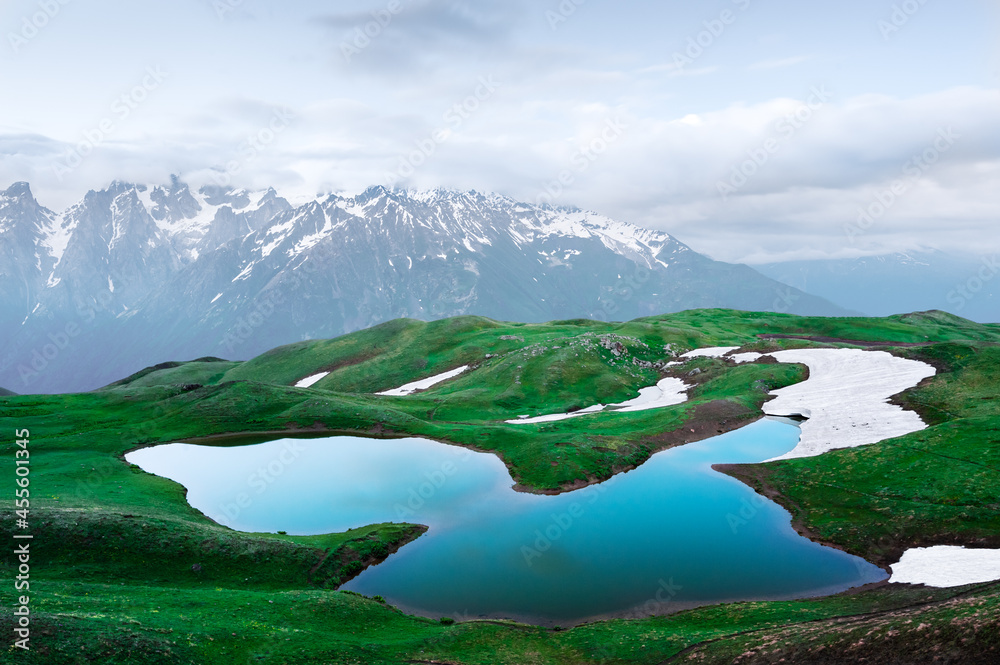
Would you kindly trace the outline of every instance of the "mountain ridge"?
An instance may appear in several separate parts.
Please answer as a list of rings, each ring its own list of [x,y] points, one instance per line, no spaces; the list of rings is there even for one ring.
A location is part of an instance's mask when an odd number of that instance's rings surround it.
[[[531,205],[503,195],[443,190],[393,190],[375,185],[356,195],[328,194],[294,205],[272,188],[256,192],[209,186],[194,191],[177,177],[159,186],[116,181],[57,214],[37,203],[27,183],[17,183],[0,195],[0,239],[20,238],[0,282],[28,284],[3,304],[4,328],[8,351],[0,362],[0,382],[27,391],[93,389],[161,360],[217,355],[241,359],[288,342],[339,335],[397,318],[435,319],[472,313],[503,320],[540,321],[577,318],[619,320],[688,309],[717,307],[821,315],[846,314],[847,310],[763,276],[747,266],[712,261],[666,233],[636,226],[577,208]],[[29,275],[19,275],[14,267],[35,264]]]

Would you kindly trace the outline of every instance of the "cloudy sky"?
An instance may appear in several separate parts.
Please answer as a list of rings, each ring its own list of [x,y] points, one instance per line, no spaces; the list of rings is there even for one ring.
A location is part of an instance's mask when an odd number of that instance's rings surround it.
[[[0,188],[27,179],[42,203],[57,210],[115,179],[158,183],[175,173],[193,184],[222,181],[253,188],[272,186],[296,198],[381,184],[497,191],[522,200],[584,207],[636,224],[666,230],[713,258],[754,262],[928,247],[981,253],[1000,250],[1000,39],[1000,3],[996,0],[657,0],[340,0],[176,0],[167,3],[112,0],[7,0],[0,11]]]

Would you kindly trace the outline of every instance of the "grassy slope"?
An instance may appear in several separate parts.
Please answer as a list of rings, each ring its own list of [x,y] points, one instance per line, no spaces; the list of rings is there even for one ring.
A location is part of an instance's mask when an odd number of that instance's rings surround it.
[[[728,605],[648,620],[606,622],[563,632],[476,622],[450,626],[403,615],[372,600],[324,589],[418,534],[413,528],[389,525],[316,538],[239,534],[210,523],[188,506],[178,485],[132,470],[119,456],[136,444],[230,432],[319,427],[346,431],[410,433],[498,451],[521,481],[544,489],[602,477],[644,459],[652,450],[681,441],[666,435],[700,415],[691,405],[644,414],[598,415],[542,426],[508,426],[496,421],[523,413],[547,412],[630,398],[659,374],[630,360],[659,361],[666,343],[678,350],[722,344],[775,348],[803,342],[760,342],[757,333],[801,334],[910,343],[953,342],[909,350],[952,370],[908,397],[940,423],[921,435],[942,435],[957,466],[938,482],[926,482],[937,466],[906,466],[912,458],[901,456],[877,475],[871,460],[775,466],[766,483],[794,497],[803,518],[830,540],[857,549],[884,533],[953,534],[968,540],[1000,534],[989,499],[998,496],[995,474],[970,472],[966,460],[984,460],[981,435],[995,425],[995,377],[997,329],[934,313],[887,319],[815,319],[718,311],[688,313],[616,325],[576,321],[547,326],[501,324],[474,317],[435,323],[395,322],[337,340],[288,346],[244,364],[208,360],[144,372],[96,394],[50,397],[10,397],[0,400],[5,427],[32,429],[35,529],[54,536],[38,542],[35,596],[38,644],[52,649],[21,662],[85,662],[85,657],[125,663],[128,648],[155,662],[295,662],[303,652],[320,662],[400,662],[407,659],[470,662],[659,662],[707,639],[718,639],[697,653],[713,662],[731,662],[730,652],[757,640],[732,634],[772,628],[793,650],[808,640],[789,625],[935,601],[926,607],[897,611],[940,613],[939,622],[997,610],[996,587],[942,605],[955,591],[889,589],[816,601]],[[699,360],[682,369],[702,368],[694,402],[730,406],[734,420],[753,415],[766,389],[800,379],[796,367],[757,365],[731,369],[714,360]],[[371,392],[478,361],[478,370],[413,398],[373,398],[349,392]],[[898,514],[896,503],[918,488],[927,510]],[[333,370],[311,391],[287,387],[308,374]],[[630,351],[625,362],[598,339],[610,333]],[[801,499],[793,494],[799,473],[827,474],[803,485]],[[852,491],[822,493],[831,480],[845,486],[850,473]],[[895,442],[841,454],[874,453]],[[860,627],[887,618],[858,619]],[[975,517],[963,531],[962,513]],[[942,453],[938,439],[924,445]],[[875,482],[882,493],[862,490]]]
[[[405,615],[378,602],[342,592],[298,590],[261,592],[221,588],[204,590],[127,586],[46,579],[38,596],[47,612],[35,620],[36,650],[30,655],[17,654],[17,663],[250,663],[355,663],[363,665],[410,662],[462,663],[480,665],[562,663],[576,665],[620,663],[652,665],[684,654],[687,649],[700,647],[713,656],[709,662],[730,662],[735,649],[761,644],[761,635],[783,635],[793,650],[827,625],[852,617],[855,629],[864,630],[873,620],[898,625],[911,633],[926,620],[936,621],[926,635],[941,626],[988,649],[997,645],[998,637],[988,614],[999,608],[1000,585],[960,590],[900,589],[843,596],[816,601],[729,604],[638,621],[608,621],[561,632],[504,623],[471,622],[448,625]],[[0,629],[9,632],[10,616],[0,614]],[[838,639],[837,630],[824,630],[829,641]],[[805,639],[796,639],[796,631],[811,631]],[[955,627],[951,620],[957,618],[965,624]]]

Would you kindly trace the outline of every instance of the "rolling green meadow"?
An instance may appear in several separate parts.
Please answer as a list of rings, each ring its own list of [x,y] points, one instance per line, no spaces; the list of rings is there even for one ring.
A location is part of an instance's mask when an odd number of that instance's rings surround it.
[[[31,651],[4,646],[0,663],[422,663],[481,664],[830,663],[993,663],[1000,660],[1000,583],[941,589],[882,584],[819,599],[725,604],[643,619],[616,619],[555,630],[503,621],[433,620],[404,614],[381,600],[338,590],[342,584],[424,534],[422,525],[385,524],[320,536],[240,533],[221,526],[187,505],[184,487],[128,464],[123,455],[139,447],[181,441],[224,446],[291,436],[423,437],[498,455],[523,492],[555,493],[600,482],[643,463],[655,452],[730,431],[758,419],[769,391],[806,380],[805,367],[764,362],[738,365],[720,359],[698,358],[665,369],[664,364],[687,350],[737,345],[747,352],[816,347],[875,348],[932,364],[939,374],[895,399],[921,415],[929,428],[897,439],[811,458],[723,469],[788,509],[798,532],[886,567],[908,547],[947,544],[1000,548],[1000,326],[979,324],[938,312],[876,318],[814,318],[720,310],[698,310],[619,323],[579,320],[523,325],[470,316],[433,322],[399,320],[335,339],[294,343],[241,363],[212,358],[158,364],[95,392],[67,395],[0,396],[6,472],[13,491],[15,431],[30,431]],[[503,421],[628,400],[664,376],[682,377],[692,385],[689,402],[668,408],[530,425],[510,425]],[[466,365],[472,370],[416,395],[392,398],[373,394]],[[4,495],[2,531],[6,543],[16,534],[13,494]],[[15,592],[8,586],[0,618],[5,635],[13,634]],[[2,562],[5,579],[16,577],[18,563],[9,546]],[[310,389],[293,387],[302,378],[330,372]]]

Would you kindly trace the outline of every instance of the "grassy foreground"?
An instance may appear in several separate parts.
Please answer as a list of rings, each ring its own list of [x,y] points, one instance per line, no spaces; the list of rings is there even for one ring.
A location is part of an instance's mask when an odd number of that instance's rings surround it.
[[[801,367],[760,363],[736,367],[704,358],[665,370],[696,384],[688,404],[650,412],[599,415],[540,425],[507,425],[503,420],[626,400],[665,374],[661,363],[688,349],[724,345],[762,351],[817,345],[803,339],[761,339],[766,334],[900,344],[887,349],[938,365],[939,375],[902,398],[933,426],[908,437],[817,458],[739,468],[734,473],[790,508],[800,530],[885,565],[907,546],[947,543],[1000,546],[997,395],[1000,330],[936,312],[879,319],[818,319],[727,311],[700,311],[613,324],[577,320],[543,325],[509,324],[471,317],[435,322],[397,321],[334,340],[296,343],[242,364],[209,359],[153,367],[103,390],[81,395],[0,397],[0,415],[11,452],[5,465],[13,482],[13,431],[31,431],[32,651],[6,650],[0,662],[303,663],[450,663],[873,662],[995,662],[1000,646],[1000,584],[945,590],[891,586],[811,601],[730,604],[648,619],[601,622],[563,631],[497,622],[461,621],[449,624],[404,615],[380,602],[333,589],[423,532],[419,525],[382,525],[316,537],[237,533],[213,523],[187,505],[182,487],[129,466],[121,456],[140,445],[234,433],[360,433],[373,436],[422,436],[499,454],[525,491],[559,491],[602,480],[641,463],[657,450],[714,435],[756,419],[769,390],[803,380]],[[475,370],[423,393],[401,399],[370,394],[468,364]],[[11,635],[13,591],[1,597],[0,624]],[[3,538],[12,543],[13,501],[4,503]],[[295,381],[319,372],[331,373],[310,389],[292,388]],[[9,553],[2,562],[8,580],[16,574],[16,559]]]

